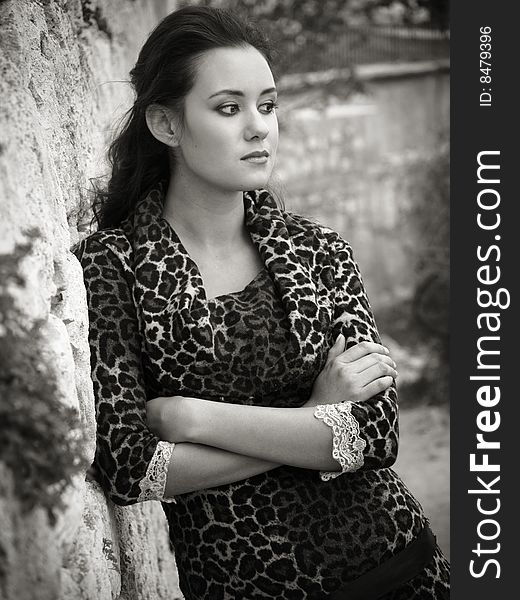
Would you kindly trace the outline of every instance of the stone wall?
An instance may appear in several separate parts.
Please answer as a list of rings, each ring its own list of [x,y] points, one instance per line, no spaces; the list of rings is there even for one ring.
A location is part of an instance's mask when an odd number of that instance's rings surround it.
[[[170,550],[161,505],[151,502],[123,509],[108,504],[96,484],[85,480],[85,471],[93,456],[95,428],[87,335],[88,322],[81,267],[68,248],[82,235],[78,230],[89,187],[89,178],[103,173],[102,153],[114,119],[129,103],[128,73],[145,38],[157,21],[176,7],[173,0],[5,0],[0,3],[0,461],[0,598],[7,600],[37,600],[169,599],[179,597],[174,559]]]

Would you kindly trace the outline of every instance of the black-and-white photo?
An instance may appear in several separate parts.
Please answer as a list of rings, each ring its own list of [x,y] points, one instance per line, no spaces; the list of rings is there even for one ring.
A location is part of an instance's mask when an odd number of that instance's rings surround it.
[[[449,364],[450,160],[450,25],[448,0],[18,0],[0,1],[0,598],[10,600],[447,600],[450,596],[450,368]]]

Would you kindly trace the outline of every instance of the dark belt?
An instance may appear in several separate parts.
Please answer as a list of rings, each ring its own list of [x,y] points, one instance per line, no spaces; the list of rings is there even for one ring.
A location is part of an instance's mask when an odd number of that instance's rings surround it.
[[[376,600],[387,593],[404,584],[411,579],[428,565],[432,559],[436,548],[436,540],[427,523],[415,539],[401,551],[394,555],[386,561],[345,585],[340,589],[334,592],[329,596],[329,600]]]

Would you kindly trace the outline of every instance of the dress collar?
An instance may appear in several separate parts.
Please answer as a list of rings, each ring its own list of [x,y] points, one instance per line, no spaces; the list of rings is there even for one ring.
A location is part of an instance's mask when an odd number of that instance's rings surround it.
[[[164,201],[164,186],[160,185],[148,193],[136,206],[134,211],[122,225],[133,247],[133,266],[136,278],[135,289],[136,304],[140,308],[145,338],[152,332],[179,340],[189,333],[208,350],[213,347],[213,334],[209,316],[208,302],[198,267],[190,257],[174,230],[162,216]],[[265,190],[243,192],[245,224],[282,301],[290,326],[290,353],[306,362],[316,359],[310,349],[323,342],[330,320],[328,310],[318,300],[317,286],[314,281],[312,251],[295,244],[287,228],[286,213],[278,207],[273,197]]]

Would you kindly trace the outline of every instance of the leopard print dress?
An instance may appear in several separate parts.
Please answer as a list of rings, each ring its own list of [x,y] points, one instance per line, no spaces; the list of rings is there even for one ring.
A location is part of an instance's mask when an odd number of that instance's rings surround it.
[[[226,402],[298,408],[309,398],[313,383],[337,334],[342,330],[350,344],[379,338],[351,248],[335,232],[300,216],[280,210],[266,191],[244,193],[245,223],[266,267],[241,291],[207,299],[199,272],[170,225],[162,217],[162,188],[151,191],[119,229],[97,231],[73,249],[83,265],[89,310],[92,372],[96,400],[97,432],[96,466],[103,486],[112,500],[122,506],[149,499],[162,499],[179,574],[180,586],[186,600],[321,599],[388,559],[414,540],[426,521],[421,506],[390,467],[396,459],[398,431],[395,386],[363,404],[350,403],[344,428],[354,424],[353,437],[363,439],[361,459],[333,474],[286,466],[237,482],[179,495],[174,499],[163,498],[167,461],[175,459],[174,446],[158,440],[146,427],[145,400],[160,396],[185,395]],[[449,597],[449,565],[438,547],[430,564],[405,585],[382,597],[386,600],[419,598],[441,600]]]

